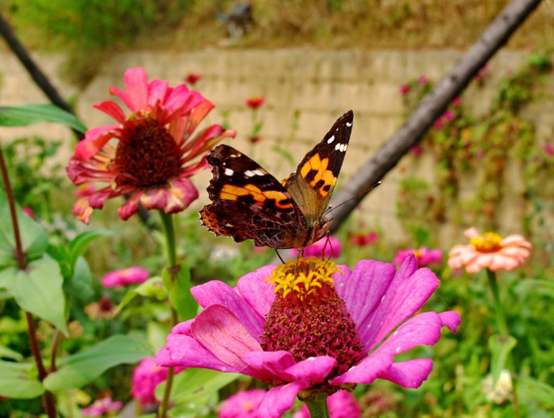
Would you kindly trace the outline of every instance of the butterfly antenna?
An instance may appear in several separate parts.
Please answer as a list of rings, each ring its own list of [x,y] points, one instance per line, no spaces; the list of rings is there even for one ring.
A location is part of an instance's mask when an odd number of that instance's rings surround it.
[[[327,210],[325,211],[324,215],[326,215],[333,210],[334,210],[353,200],[358,199],[359,197],[364,195],[368,193],[377,187],[382,184],[382,181],[378,181],[378,182],[361,192],[355,196],[342,202],[336,206],[329,206]]]
[[[330,233],[328,230],[326,233],[326,237],[327,239],[322,252],[322,260],[324,257],[324,252],[327,245],[328,243],[331,249],[331,253],[327,259],[325,261],[324,268],[325,268],[329,260],[333,257],[334,253],[334,249],[331,242],[330,237]]]

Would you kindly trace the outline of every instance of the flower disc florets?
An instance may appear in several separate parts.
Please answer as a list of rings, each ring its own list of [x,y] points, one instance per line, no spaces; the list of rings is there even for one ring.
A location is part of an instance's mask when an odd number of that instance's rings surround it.
[[[498,251],[501,247],[502,238],[499,234],[492,232],[487,232],[476,238],[470,238],[470,244],[475,247],[477,251],[484,253],[490,253]]]
[[[345,302],[339,297],[335,290],[332,275],[340,271],[334,262],[321,260],[314,257],[308,260],[304,259],[294,260],[274,269],[272,276],[268,278],[275,286],[276,298],[266,318],[261,344],[264,351],[288,351],[298,361],[319,356],[329,356],[337,359],[337,364],[330,377],[343,373],[363,357],[361,344],[355,324],[347,310]],[[323,386],[319,389],[332,393],[339,388]]]

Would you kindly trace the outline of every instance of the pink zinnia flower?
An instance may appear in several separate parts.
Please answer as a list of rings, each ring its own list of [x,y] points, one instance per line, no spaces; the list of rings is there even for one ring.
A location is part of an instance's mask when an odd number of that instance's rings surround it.
[[[88,315],[90,319],[100,319],[105,320],[110,319],[113,317],[116,308],[111,301],[109,297],[104,295],[100,298],[98,302],[92,303],[84,307],[84,311]]]
[[[419,84],[423,85],[427,84],[428,80],[426,76],[424,75],[423,75],[419,77],[418,82]]]
[[[327,402],[330,418],[361,418],[361,409],[356,399],[353,394],[344,390],[340,390],[327,398]],[[293,416],[293,418],[312,418],[306,405],[303,405],[300,411],[296,412]]]
[[[246,391],[242,391],[228,398],[224,403],[218,415],[218,418],[263,418],[258,414],[258,410],[266,395],[266,391],[261,389],[254,389]]]
[[[410,90],[410,86],[407,84],[403,84],[399,87],[399,91],[402,96],[403,94],[403,96],[408,94]]]
[[[442,258],[442,253],[439,249],[434,249],[430,250],[425,247],[422,247],[417,250],[412,248],[398,251],[394,259],[394,264],[401,265],[407,257],[411,254],[415,256],[418,262],[419,267],[425,267],[434,264],[440,265]]]
[[[303,256],[309,258],[309,257],[328,258],[337,258],[341,255],[342,245],[339,239],[331,235],[328,240],[327,237],[325,237],[310,245],[303,250]],[[292,256],[296,257],[298,253],[298,249],[292,249],[291,252]]]
[[[34,212],[31,208],[27,207],[23,207],[22,210],[23,213],[29,217],[34,220],[38,219],[37,218]]]
[[[133,370],[131,394],[134,399],[138,399],[142,406],[156,404],[159,403],[155,397],[155,390],[158,385],[167,379],[168,372],[168,368],[156,366],[156,362],[154,357],[148,357],[141,360],[137,367]],[[176,374],[183,370],[183,368],[176,368],[175,373]]]
[[[262,137],[260,135],[257,135],[249,137],[249,141],[252,143],[256,143],[262,140]]]
[[[206,368],[226,372],[245,374],[261,380],[271,386],[260,405],[258,412],[263,418],[276,418],[291,408],[297,395],[301,392],[302,399],[308,399],[313,392],[335,393],[344,385],[371,384],[378,378],[389,380],[406,388],[418,388],[433,370],[430,358],[395,362],[395,357],[419,345],[433,345],[438,342],[443,325],[455,332],[460,322],[460,316],[453,311],[441,313],[427,312],[408,319],[419,310],[440,284],[433,272],[425,268],[418,270],[416,258],[409,255],[397,273],[395,265],[370,260],[358,262],[352,272],[346,265],[338,267],[330,260],[308,259],[292,260],[280,266],[265,266],[239,279],[236,289],[216,280],[191,288],[192,295],[204,309],[196,318],[175,326],[168,337],[166,347],[159,351],[156,357],[158,365]]]
[[[450,250],[448,263],[450,267],[456,269],[465,266],[467,273],[478,273],[482,268],[486,268],[492,271],[505,270],[512,270],[517,267],[524,264],[529,256],[532,246],[522,235],[511,235],[504,238],[497,234],[492,232],[488,232],[481,235],[475,228],[471,228],[465,231],[465,235],[470,239],[470,244],[466,245],[456,245]]]
[[[198,196],[198,192],[188,177],[209,166],[203,157],[215,144],[224,138],[234,136],[234,131],[226,131],[222,126],[213,125],[193,136],[194,131],[214,106],[199,93],[188,89],[184,84],[171,89],[166,81],[155,79],[149,83],[143,67],[125,71],[126,92],[112,87],[109,92],[118,96],[131,111],[127,117],[118,104],[112,101],[105,101],[93,106],[114,118],[117,124],[90,129],[86,132],[85,139],[78,144],[67,168],[70,179],[77,185],[94,185],[94,189],[83,192],[73,207],[73,214],[87,224],[93,209],[102,209],[105,200],[127,194],[131,196],[118,210],[119,215],[124,221],[138,211],[140,202],[146,210],[159,209],[169,214],[185,210]]]
[[[444,126],[444,120],[441,115],[441,117],[434,122],[434,128],[439,130],[443,128]]]
[[[351,235],[350,240],[354,245],[359,246],[367,246],[371,245],[375,243],[379,240],[379,234],[376,232],[370,232],[366,234],[361,234]]]
[[[454,98],[452,102],[451,101],[451,105],[456,107],[460,106],[461,102],[461,98],[459,96],[455,98]]]
[[[443,118],[449,121],[453,120],[455,115],[453,111],[449,110],[446,110],[443,115]]]
[[[245,101],[245,104],[249,107],[253,109],[256,109],[262,106],[265,100],[264,99],[262,96],[252,96]]]
[[[202,77],[200,74],[195,73],[191,73],[187,75],[184,80],[187,84],[191,85],[195,85],[198,81],[200,81]]]
[[[414,155],[420,155],[422,152],[422,148],[419,144],[412,147],[409,152]]]
[[[124,269],[119,269],[108,273],[102,278],[101,283],[103,287],[108,288],[114,287],[119,288],[133,284],[140,284],[146,281],[150,277],[150,273],[146,269],[139,267],[132,267]]]
[[[116,402],[112,401],[111,397],[106,397],[97,400],[92,404],[85,409],[81,410],[81,415],[85,416],[94,417],[100,417],[105,414],[111,411],[118,411],[123,407],[122,402],[118,401]]]
[[[553,156],[554,154],[554,146],[550,144],[545,144],[543,148],[544,152],[549,156]]]

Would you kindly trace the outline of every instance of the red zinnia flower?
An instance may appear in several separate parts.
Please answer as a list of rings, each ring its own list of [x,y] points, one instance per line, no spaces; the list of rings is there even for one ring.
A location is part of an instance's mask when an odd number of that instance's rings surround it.
[[[125,71],[126,92],[110,87],[110,92],[118,96],[130,110],[130,114],[126,117],[120,106],[112,101],[105,101],[93,106],[117,120],[117,125],[97,127],[87,131],[84,140],[78,144],[67,168],[70,179],[77,185],[94,185],[94,189],[84,189],[73,207],[73,213],[81,220],[87,224],[93,209],[101,209],[107,199],[129,194],[130,198],[117,210],[121,219],[125,220],[138,211],[140,202],[146,210],[159,209],[169,214],[181,211],[198,197],[198,191],[188,178],[208,166],[203,155],[225,137],[234,137],[235,131],[226,131],[221,125],[213,125],[192,136],[196,128],[214,106],[198,92],[190,91],[185,84],[171,89],[166,81],[156,79],[148,83],[146,71],[141,67]]]
[[[249,98],[245,102],[247,106],[253,109],[256,109],[262,106],[265,100],[264,99],[262,96],[253,96]]]
[[[184,80],[187,84],[192,85],[196,84],[197,82],[201,80],[202,76],[202,75],[195,73],[190,73]]]

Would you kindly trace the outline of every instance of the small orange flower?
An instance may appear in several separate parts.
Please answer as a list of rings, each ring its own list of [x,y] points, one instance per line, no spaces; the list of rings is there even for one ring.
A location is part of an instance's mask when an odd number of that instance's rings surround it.
[[[465,235],[470,239],[469,245],[456,245],[450,250],[448,263],[450,267],[456,269],[465,266],[467,273],[478,273],[482,268],[486,268],[492,271],[505,270],[512,270],[517,267],[524,264],[529,256],[532,246],[522,235],[511,235],[504,238],[493,232],[488,232],[480,235],[475,228],[471,228],[465,231]]]

